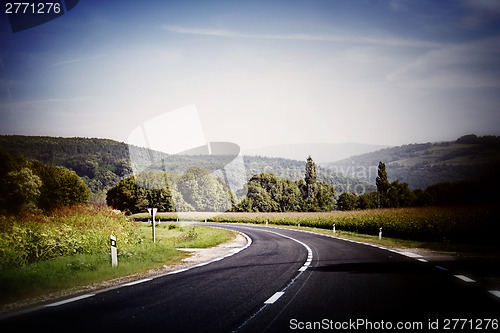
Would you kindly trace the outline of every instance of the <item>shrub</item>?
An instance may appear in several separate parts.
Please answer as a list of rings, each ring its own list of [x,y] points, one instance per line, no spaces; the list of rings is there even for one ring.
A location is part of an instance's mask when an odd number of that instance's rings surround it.
[[[132,221],[122,214],[118,214],[109,209],[105,208],[87,205],[66,207],[53,211],[50,215],[34,214],[25,214],[17,216],[0,216],[0,268],[19,266],[60,256],[65,256],[79,254],[103,254],[109,251],[109,238],[112,233],[119,240],[121,248],[125,249],[129,246],[140,243],[141,239],[136,231]]]

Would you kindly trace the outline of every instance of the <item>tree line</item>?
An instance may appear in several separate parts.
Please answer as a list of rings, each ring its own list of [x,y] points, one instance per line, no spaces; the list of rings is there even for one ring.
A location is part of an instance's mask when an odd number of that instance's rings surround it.
[[[424,190],[418,189],[412,191],[407,183],[398,180],[391,182],[388,181],[387,171],[384,163],[379,161],[376,183],[377,190],[359,195],[353,192],[344,192],[340,194],[337,200],[337,210],[357,210],[380,208],[416,207],[429,206],[447,206],[481,204],[491,204],[495,202],[497,197],[495,194],[500,182],[498,177],[493,177],[489,174],[477,179],[467,180],[456,182],[445,182],[439,183],[429,186]],[[495,188],[494,192],[490,191]]]
[[[134,164],[150,171],[174,171],[182,173],[192,166],[198,166],[206,168],[210,173],[227,165],[227,155],[170,155],[146,149],[107,139],[85,138],[64,138],[33,136],[9,135],[0,135],[0,149],[11,154],[25,157],[29,161],[37,160],[45,164],[61,166],[73,171],[82,178],[91,191],[90,201],[94,203],[104,203],[107,191],[123,179],[133,175],[132,162],[130,158],[130,148],[134,150]],[[286,178],[295,182],[303,178],[304,162],[280,158],[273,158],[258,156],[245,156],[243,158],[248,180],[257,173],[269,172],[281,178]],[[318,166],[318,181],[325,181],[340,189],[347,191],[361,187],[374,190],[373,185],[353,177],[348,177],[330,170]],[[156,165],[152,163],[152,159],[163,162]]]
[[[247,185],[247,193],[241,202],[232,209],[233,211],[244,212],[299,212],[330,211],[334,209],[335,205],[335,189],[330,183],[323,181],[318,181],[316,166],[312,158],[309,156],[306,164],[304,180],[292,181],[288,179],[282,179],[270,173],[263,173],[255,175],[250,179]]]
[[[23,211],[33,212],[39,210],[48,212],[56,208],[88,202],[90,191],[80,177],[74,172],[62,167],[46,165],[38,161],[29,162],[24,158],[0,151],[0,212],[3,214],[17,214]]]
[[[310,156],[306,164],[306,171],[303,180],[295,181],[280,178],[273,174],[265,172],[252,176],[244,188],[236,193],[232,193],[222,178],[212,176],[205,168],[197,166],[190,167],[181,177],[175,172],[152,172],[129,177],[121,181],[107,192],[107,204],[128,213],[144,212],[148,207],[156,207],[161,211],[203,211],[274,212],[309,211],[329,211],[334,209],[335,199],[335,188],[327,182],[317,180],[316,165]]]
[[[266,172],[253,175],[242,190],[232,193],[222,178],[212,176],[205,168],[197,166],[191,167],[181,176],[174,172],[159,173],[155,172],[128,177],[107,192],[107,204],[128,213],[144,212],[149,207],[156,207],[165,212],[180,211],[208,211],[221,212],[225,211],[246,212],[311,212],[340,210],[344,211],[383,208],[394,208],[418,206],[461,205],[479,203],[490,203],[495,199],[484,190],[484,182],[439,183],[428,187],[424,190],[419,189],[412,191],[407,183],[397,180],[389,183],[385,163],[379,162],[376,183],[376,190],[359,195],[354,192],[343,192],[336,198],[336,189],[330,183],[318,180],[316,165],[309,155],[305,168],[304,179],[294,181]]]

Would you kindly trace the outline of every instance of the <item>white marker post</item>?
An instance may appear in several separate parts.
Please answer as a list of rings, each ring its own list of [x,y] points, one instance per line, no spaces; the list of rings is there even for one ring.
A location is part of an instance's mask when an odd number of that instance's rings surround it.
[[[336,233],[336,226],[337,225],[333,224],[333,233]]]
[[[383,239],[382,238],[382,227],[380,227],[379,234],[379,240]]]
[[[153,241],[155,244],[155,217],[157,210],[157,208],[148,208],[148,211],[149,213],[152,217],[152,233]]]
[[[111,261],[112,267],[114,267],[118,266],[117,252],[116,241],[116,237],[112,235],[110,235],[111,247]]]

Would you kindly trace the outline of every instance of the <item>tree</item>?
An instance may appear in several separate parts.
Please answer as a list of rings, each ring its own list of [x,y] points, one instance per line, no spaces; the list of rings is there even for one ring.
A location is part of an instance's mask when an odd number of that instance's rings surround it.
[[[276,199],[281,199],[280,187],[279,183],[280,181],[278,177],[269,173],[262,173],[253,176],[249,181],[247,185],[248,192],[247,193],[247,200],[241,203],[241,207],[248,207],[249,205],[252,207],[250,211],[261,212],[276,212],[280,211],[280,207]]]
[[[121,181],[107,192],[106,200],[108,205],[116,209],[123,211],[128,214],[141,212],[146,210],[148,207],[147,195],[145,190],[138,187],[135,181],[135,177],[131,176]]]
[[[339,210],[346,211],[354,210],[358,208],[359,206],[359,198],[356,193],[355,193],[344,192],[339,195],[339,197],[337,201],[337,207]]]
[[[390,187],[390,184],[388,180],[385,164],[384,163],[380,161],[378,167],[378,176],[377,174],[376,181],[377,191],[379,198],[379,207],[386,207],[388,206],[387,199],[387,193]]]
[[[316,211],[330,211],[334,210],[335,202],[335,189],[332,185],[327,182],[318,182],[317,184],[318,190],[316,194]]]
[[[279,204],[281,212],[296,212],[301,211],[304,205],[304,201],[301,193],[296,183],[288,179],[281,179],[281,188],[282,192],[280,198]]]
[[[108,205],[116,209],[122,210],[128,214],[135,213],[144,212],[149,208],[154,207],[163,212],[175,211],[174,200],[175,196],[181,203],[182,197],[179,193],[167,186],[165,187],[166,183],[163,183],[163,187],[148,189],[137,185],[136,177],[132,176],[121,181],[107,192],[106,197],[106,201]],[[152,173],[145,175],[141,175],[141,184],[152,184],[156,182],[158,184],[165,181],[165,175]],[[186,210],[189,207],[182,207]]]
[[[309,201],[314,195],[314,191],[316,187],[317,179],[317,175],[316,166],[311,156],[310,155],[307,159],[305,175],[306,191],[306,197],[305,199]]]
[[[374,191],[372,192],[364,193],[359,196],[359,208],[362,209],[373,209],[378,208],[378,192]]]
[[[204,167],[194,166],[188,169],[179,179],[177,183],[177,189],[181,194],[185,202],[192,206],[197,211],[215,211],[221,212],[229,210],[232,208],[231,201],[224,183],[222,180],[212,177]]]
[[[409,188],[408,183],[401,183],[397,180],[390,184],[390,187],[387,193],[387,206],[396,208],[401,207],[406,207],[410,206],[413,201],[415,196]]]
[[[64,206],[71,206],[88,202],[90,191],[81,178],[74,172],[62,167],[53,166],[49,166],[34,160],[31,164],[31,168],[37,176],[41,179],[42,183],[40,190],[40,195],[38,199],[38,207],[47,211]]]
[[[40,196],[40,189],[42,185],[42,182],[38,176],[34,174],[29,168],[25,167],[18,171],[11,171],[6,175],[5,184],[4,184],[8,190],[7,194],[5,199],[9,206],[8,209],[10,212],[17,213],[21,210],[26,210],[31,211],[36,210],[38,197]]]

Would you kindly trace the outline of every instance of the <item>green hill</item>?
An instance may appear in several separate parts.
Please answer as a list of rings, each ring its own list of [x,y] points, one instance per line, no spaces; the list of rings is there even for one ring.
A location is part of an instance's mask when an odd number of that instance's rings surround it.
[[[94,201],[102,200],[107,190],[115,185],[122,179],[132,175],[132,170],[129,154],[129,146],[124,143],[108,139],[86,138],[72,138],[8,135],[0,137],[0,150],[24,157],[30,161],[37,160],[48,165],[62,166],[74,171],[81,177],[92,192]],[[135,147],[136,155],[140,157],[139,161],[134,161],[141,165],[148,165],[150,156],[154,156],[155,161],[162,160],[166,162],[161,165],[157,165],[152,168],[174,171],[182,173],[190,166],[195,165],[203,166],[210,171],[223,167],[227,162],[227,156],[169,155],[142,148]],[[303,179],[307,156],[304,156],[303,161],[298,161],[281,158],[271,158],[256,156],[243,156],[244,163],[248,179],[255,174],[263,172],[273,173],[279,177],[294,180]],[[374,183],[368,183],[362,180],[342,175],[326,168],[318,167],[318,180],[328,182],[337,187],[337,192],[358,190],[358,192],[371,191],[375,189]]]
[[[451,142],[412,144],[388,148],[331,163],[324,164],[323,166],[340,173],[373,183],[377,175],[378,161],[385,162],[390,181],[398,180],[402,182],[407,182],[412,189],[424,189],[428,186],[443,182],[453,182],[465,180],[494,179],[498,178],[497,170],[500,165],[500,137],[492,136],[478,137],[474,135],[468,135]]]

